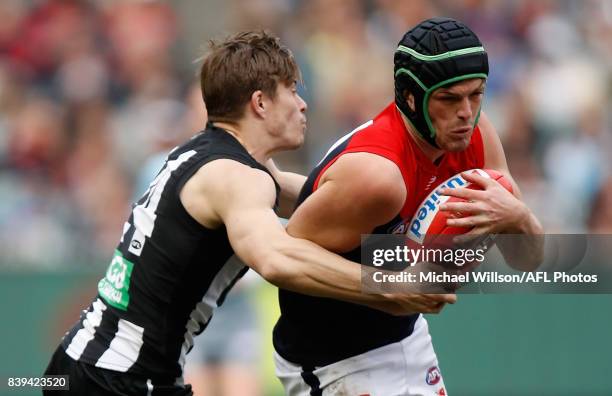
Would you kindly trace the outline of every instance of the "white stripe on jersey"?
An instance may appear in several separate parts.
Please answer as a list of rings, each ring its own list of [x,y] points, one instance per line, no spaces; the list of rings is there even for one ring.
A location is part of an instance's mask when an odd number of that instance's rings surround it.
[[[124,237],[128,230],[130,229],[131,225],[129,222],[125,222],[123,226],[122,237],[121,235],[120,242],[123,242]]]
[[[66,352],[72,359],[77,360],[80,358],[87,345],[95,336],[96,329],[101,323],[103,311],[108,307],[98,298],[93,304],[93,311],[87,313],[85,318],[83,321],[83,328],[76,333],[66,350]]]
[[[128,321],[123,319],[119,319],[118,324],[118,329],[108,348],[96,362],[94,366],[121,372],[125,372],[137,361],[140,350],[143,344],[143,328]]]
[[[136,231],[129,245],[132,246],[132,242],[137,238],[141,238],[135,246],[139,246],[134,250],[129,250],[133,253],[139,256],[145,243],[145,239],[141,237],[143,234],[147,237],[151,237],[153,230],[156,217],[156,210],[163,192],[166,184],[170,178],[172,172],[191,157],[198,153],[194,150],[190,150],[178,156],[175,160],[171,160],[167,162],[165,167],[150,184],[146,194],[148,197],[144,203],[135,206],[133,210],[133,221]]]
[[[213,310],[217,307],[217,301],[221,294],[226,290],[236,277],[245,267],[242,261],[233,256],[224,264],[213,280],[209,288],[203,297],[201,302],[196,305],[195,309],[191,312],[190,317],[186,325],[187,330],[184,336],[185,340],[182,346],[179,361],[181,368],[184,368],[186,352],[193,346],[193,336],[195,332],[199,330],[202,323],[206,323],[211,318]]]
[[[354,129],[354,130],[347,134],[342,137],[333,144],[321,160],[316,166],[318,167],[331,152],[348,139],[354,134],[359,131],[373,124],[373,120],[370,120]]]

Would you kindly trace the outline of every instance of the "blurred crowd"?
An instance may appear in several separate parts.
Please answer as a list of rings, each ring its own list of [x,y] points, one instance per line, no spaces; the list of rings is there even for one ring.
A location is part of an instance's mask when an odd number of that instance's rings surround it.
[[[510,167],[527,201],[550,233],[593,232],[612,233],[612,25],[612,2],[605,0],[236,0],[227,1],[47,0],[1,0],[0,13],[0,266],[37,267],[104,266],[117,242],[131,202],[147,188],[142,176],[151,174],[165,152],[204,127],[205,113],[197,82],[198,59],[209,40],[243,29],[265,28],[277,34],[294,52],[303,72],[302,94],[309,104],[309,124],[305,148],[281,156],[279,161],[285,169],[306,172],[316,163],[334,140],[376,115],[393,97],[393,50],[404,32],[422,19],[437,15],[451,16],[464,21],[479,35],[489,53],[491,71],[484,106],[502,138]]]

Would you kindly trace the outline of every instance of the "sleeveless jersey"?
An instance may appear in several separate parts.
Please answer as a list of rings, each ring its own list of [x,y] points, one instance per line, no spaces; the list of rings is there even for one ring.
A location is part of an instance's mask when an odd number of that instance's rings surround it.
[[[313,297],[281,289],[279,295],[281,315],[274,329],[274,345],[277,352],[286,360],[308,367],[321,367],[403,339],[411,334],[418,315],[394,316],[363,306],[326,298]],[[473,168],[482,168],[484,164],[484,153],[481,135],[478,126],[474,131],[469,145],[464,151],[445,153],[436,166],[422,153],[405,127],[401,115],[393,103],[375,118],[359,127],[335,143],[309,176],[300,194],[298,205],[317,189],[320,177],[339,157],[347,153],[364,152],[376,154],[393,161],[401,171],[407,192],[406,200],[401,210],[393,220],[372,230],[374,234],[403,233],[421,201],[440,183],[456,173]],[[344,255],[347,259],[360,262],[360,247]],[[337,197],[337,199],[352,199],[352,197]]]
[[[123,233],[104,278],[98,283],[98,294],[79,322],[63,337],[62,346],[71,358],[101,368],[141,375],[147,378],[180,382],[186,354],[193,346],[193,337],[205,330],[212,317],[214,309],[222,304],[227,292],[249,268],[234,257],[225,228],[211,229],[202,226],[191,217],[181,203],[179,196],[182,187],[200,167],[216,159],[230,159],[254,168],[270,173],[250,155],[235,138],[223,130],[208,124],[206,129],[170,153],[164,165],[142,198],[134,204],[129,219],[124,226]]]

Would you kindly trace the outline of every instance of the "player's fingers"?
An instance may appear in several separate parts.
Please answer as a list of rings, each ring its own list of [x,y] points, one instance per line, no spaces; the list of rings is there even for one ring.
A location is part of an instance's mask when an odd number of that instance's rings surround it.
[[[450,293],[446,294],[428,294],[427,297],[428,299],[437,303],[448,303],[453,304],[457,301],[457,297],[456,294]]]
[[[440,303],[441,302],[430,301],[432,300],[423,299],[423,300],[419,302],[413,301],[413,305],[414,309],[416,312],[425,313],[433,313]]]
[[[457,302],[457,295],[453,293],[447,293],[449,294],[444,294],[442,295],[445,303],[454,304]]]
[[[465,199],[469,201],[472,200],[483,200],[486,196],[485,192],[481,190],[477,190],[466,188],[461,187],[455,188],[449,188],[445,187],[440,189],[439,193],[443,195],[456,197]]]
[[[488,188],[487,187],[495,185],[495,181],[493,179],[485,177],[481,175],[475,171],[471,172],[462,172],[462,176],[463,178],[471,183],[474,183],[480,186],[484,189]]]
[[[488,216],[480,214],[478,215],[474,215],[456,219],[452,218],[447,219],[447,225],[453,227],[476,227],[487,224],[489,221]]]
[[[439,305],[444,303],[444,301],[440,301],[429,298],[430,295],[420,295],[415,297],[413,303],[416,308],[416,311],[423,313],[433,313],[437,309]]]
[[[481,211],[481,208],[479,204],[475,202],[446,202],[440,206],[440,210],[444,211],[463,212],[473,213]]]
[[[428,297],[428,295],[422,294],[409,294],[407,295],[390,295],[404,311],[412,312],[429,313],[431,309],[436,308],[434,307],[442,301],[433,300]]]

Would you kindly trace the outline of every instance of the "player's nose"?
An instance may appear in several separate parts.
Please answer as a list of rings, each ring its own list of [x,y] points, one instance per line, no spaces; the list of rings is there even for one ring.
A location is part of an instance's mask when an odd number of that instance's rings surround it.
[[[468,120],[472,118],[473,113],[472,104],[468,97],[464,97],[460,102],[457,114],[459,118]]]
[[[306,112],[308,106],[306,102],[302,97],[298,95],[297,97],[298,99],[298,106],[300,110],[302,113]]]

